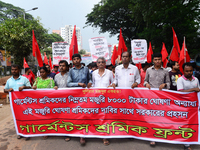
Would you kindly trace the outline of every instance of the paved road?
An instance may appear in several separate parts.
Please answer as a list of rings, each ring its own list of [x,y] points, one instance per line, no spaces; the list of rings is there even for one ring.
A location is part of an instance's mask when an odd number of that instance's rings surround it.
[[[147,141],[135,140],[130,141],[129,139],[111,139],[110,141],[110,145],[108,146],[104,146],[101,139],[87,139],[87,144],[83,147],[81,147],[79,143],[79,138],[72,138],[72,140],[68,142],[65,142],[63,137],[49,137],[48,139],[44,140],[40,137],[36,137],[32,138],[28,141],[27,141],[23,138],[19,140],[15,137],[17,136],[15,131],[14,124],[11,112],[10,107],[9,105],[4,105],[3,108],[0,108],[0,150],[58,150],[56,149],[63,150],[105,150],[103,149],[110,150],[183,150],[183,145],[166,144],[162,143],[157,143],[156,147],[154,148],[150,147],[148,142]],[[194,150],[200,150],[200,146],[196,145],[193,145],[192,148]]]

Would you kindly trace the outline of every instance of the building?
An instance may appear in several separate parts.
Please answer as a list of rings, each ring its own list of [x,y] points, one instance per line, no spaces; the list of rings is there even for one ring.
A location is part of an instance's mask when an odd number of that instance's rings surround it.
[[[71,42],[72,37],[73,33],[74,27],[73,25],[65,25],[65,27],[61,27],[60,29],[60,33],[61,37],[65,40],[64,41],[70,44]],[[76,27],[76,32],[78,47],[79,52],[82,48],[82,40],[81,36],[80,29],[79,27]],[[51,31],[54,33],[57,33],[55,32],[52,31],[58,31],[59,30],[55,30]]]
[[[61,35],[61,31],[59,30],[52,30],[52,33],[55,33]]]

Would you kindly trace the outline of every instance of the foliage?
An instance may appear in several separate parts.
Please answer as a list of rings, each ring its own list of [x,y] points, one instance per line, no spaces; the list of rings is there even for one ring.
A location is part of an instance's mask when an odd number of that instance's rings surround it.
[[[19,17],[23,17],[23,12],[25,12],[25,10],[18,7],[16,7],[11,4],[5,3],[1,1],[0,2],[0,23],[1,23],[6,20],[9,19],[17,18]],[[33,19],[32,15],[31,15],[27,13],[25,13],[25,18],[29,20],[33,20]]]
[[[79,51],[80,56],[81,55],[86,54],[86,50],[82,49]]]
[[[46,47],[46,43],[45,36],[47,34],[47,30],[43,28],[43,27],[39,21],[38,19],[29,20],[25,20],[22,18],[19,18],[15,19],[5,20],[4,22],[0,24],[0,45],[10,53],[14,58],[14,63],[18,64],[22,66],[23,62],[23,57],[26,57],[27,60],[29,55],[32,51],[32,30],[34,30],[36,38],[38,42],[40,49]]]
[[[112,36],[118,34],[119,36],[119,30],[121,26],[123,35],[123,36],[128,47],[130,50],[130,39],[145,39],[149,42],[150,40],[155,48],[155,51],[161,51],[162,43],[163,42],[165,43],[169,53],[173,45],[172,27],[174,27],[176,33],[179,40],[180,48],[182,45],[184,35],[186,38],[186,44],[189,52],[191,56],[194,56],[200,46],[199,24],[200,22],[200,9],[199,11],[200,1],[198,0],[159,0],[101,0],[93,9],[86,17],[87,18],[86,23],[87,26],[91,26],[96,28],[100,28],[100,33],[109,32]]]

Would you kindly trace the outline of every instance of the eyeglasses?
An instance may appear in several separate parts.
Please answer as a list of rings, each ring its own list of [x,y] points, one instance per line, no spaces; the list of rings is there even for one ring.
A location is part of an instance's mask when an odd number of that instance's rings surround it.
[[[96,63],[98,63],[98,64],[102,63],[102,64],[106,62],[104,61],[100,61]]]

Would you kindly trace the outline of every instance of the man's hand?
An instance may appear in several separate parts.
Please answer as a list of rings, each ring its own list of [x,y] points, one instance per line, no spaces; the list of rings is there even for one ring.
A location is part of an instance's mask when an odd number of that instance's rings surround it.
[[[134,88],[138,86],[138,85],[137,81],[136,83],[132,84],[131,88]]]
[[[78,83],[78,85],[84,88],[86,87],[86,84],[84,83]]]
[[[59,87],[55,86],[54,89],[57,90],[58,88]]]
[[[87,85],[87,89],[88,88],[92,87],[92,83],[88,83]]]
[[[114,84],[107,86],[109,87],[113,87],[115,90],[116,85],[113,83]]]
[[[151,89],[150,83],[149,85],[148,82],[145,86],[150,89]]]
[[[164,83],[159,86],[159,90],[162,91],[162,90],[166,85],[166,83]]]
[[[26,86],[21,86],[20,88],[19,86],[19,91],[22,91],[25,87]]]
[[[198,88],[193,88],[193,91],[198,92],[200,92],[200,89]]]
[[[37,86],[35,86],[31,87],[35,90],[37,89]]]
[[[14,91],[13,88],[11,88],[7,91],[10,92]]]

